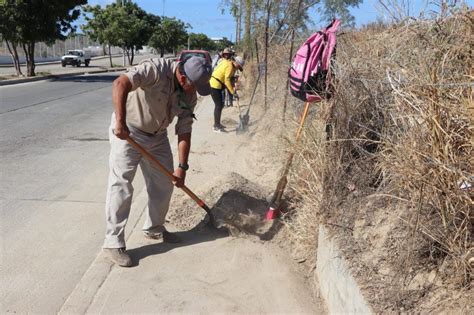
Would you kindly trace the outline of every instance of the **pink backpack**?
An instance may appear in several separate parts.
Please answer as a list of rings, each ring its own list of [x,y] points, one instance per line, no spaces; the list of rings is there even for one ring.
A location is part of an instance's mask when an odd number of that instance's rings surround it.
[[[329,98],[330,94],[328,88],[329,88],[331,76],[330,69],[331,58],[336,46],[336,32],[340,24],[340,20],[335,19],[330,25],[322,30],[311,35],[297,51],[289,71],[290,87],[292,95],[304,101],[311,102],[318,102],[325,98]]]

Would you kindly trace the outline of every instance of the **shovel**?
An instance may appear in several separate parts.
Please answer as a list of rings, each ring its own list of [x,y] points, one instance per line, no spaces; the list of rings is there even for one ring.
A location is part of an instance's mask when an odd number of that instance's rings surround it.
[[[238,127],[236,128],[236,132],[237,134],[241,134],[247,131],[248,129],[249,119],[249,115],[250,107],[252,103],[261,77],[261,72],[259,68],[258,76],[252,93],[248,107],[246,112],[242,117],[241,115],[240,108],[238,100],[236,101],[238,102],[239,114],[240,121]]]
[[[129,136],[125,139],[138,151],[146,158],[151,162],[171,180],[173,181],[176,177],[167,169],[152,155],[147,151],[140,145]],[[207,223],[217,228],[217,223],[209,207],[186,186],[181,187],[181,189],[198,204],[201,208],[205,210],[210,219],[211,220]]]
[[[236,129],[236,133],[239,134],[241,134],[245,132],[248,128],[247,129],[248,119],[248,114],[246,122],[244,122],[244,117],[242,117],[241,109],[240,106],[240,102],[238,98],[237,99],[237,106],[239,114],[239,123]]]
[[[272,220],[276,218],[280,215],[280,208],[282,196],[287,183],[287,176],[289,172],[295,152],[294,151],[289,154],[287,161],[281,177],[278,183],[266,214],[266,220]],[[301,117],[299,126],[297,130],[296,134],[295,145],[299,141],[307,114],[308,114],[309,108],[310,103],[306,101],[304,110]]]

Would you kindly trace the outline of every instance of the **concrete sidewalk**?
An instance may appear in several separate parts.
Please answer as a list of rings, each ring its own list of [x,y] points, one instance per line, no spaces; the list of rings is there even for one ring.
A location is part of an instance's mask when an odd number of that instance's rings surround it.
[[[207,228],[196,228],[186,231],[177,231],[184,242],[179,244],[167,244],[145,238],[141,230],[147,199],[146,190],[141,190],[132,205],[132,211],[141,215],[139,219],[129,221],[127,228],[127,248],[134,261],[134,267],[124,268],[113,265],[104,255],[100,253],[64,304],[59,314],[171,313],[238,313],[242,314],[259,313],[266,314],[283,313],[313,314],[322,313],[324,309],[310,294],[311,290],[306,287],[303,277],[294,270],[295,264],[286,252],[271,244],[231,237],[225,233]],[[211,98],[207,97],[200,102],[196,111],[198,119],[195,123],[193,133],[193,148],[203,148],[213,136],[215,140],[213,146],[224,146],[211,155],[205,156],[194,154],[192,158],[192,167],[197,168],[205,158],[208,164],[211,159],[223,160],[227,155],[235,153],[237,139],[235,134],[217,134],[211,132],[210,123],[212,118],[213,106]],[[191,188],[198,187],[203,177],[201,170],[195,169],[196,176],[189,176],[188,184]],[[215,164],[218,172],[225,170],[230,164]],[[189,198],[181,192],[175,192],[175,198]],[[197,205],[195,211],[202,211]]]

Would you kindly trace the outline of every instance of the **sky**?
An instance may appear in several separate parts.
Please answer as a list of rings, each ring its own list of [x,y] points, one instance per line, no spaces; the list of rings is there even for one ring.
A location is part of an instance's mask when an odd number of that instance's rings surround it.
[[[157,15],[163,15],[177,18],[192,25],[191,32],[198,33],[203,33],[212,38],[225,37],[233,41],[235,34],[235,24],[233,18],[230,14],[228,8],[222,6],[222,0],[134,0],[141,8],[150,13]],[[362,4],[357,8],[351,8],[350,10],[356,21],[356,25],[360,26],[374,21],[383,14],[378,4],[379,0],[364,0]],[[399,0],[399,2],[406,2],[410,3],[410,15],[418,16],[420,11],[435,10],[437,6],[433,5],[434,0]],[[89,0],[89,5],[94,5],[98,4],[102,6],[113,2],[116,0]],[[320,16],[314,9],[311,13],[315,25],[319,25],[321,20]],[[474,0],[464,0],[467,5],[474,9]]]

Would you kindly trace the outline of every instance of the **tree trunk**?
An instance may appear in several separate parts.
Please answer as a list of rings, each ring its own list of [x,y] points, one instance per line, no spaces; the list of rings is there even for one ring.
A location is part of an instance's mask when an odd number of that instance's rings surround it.
[[[289,78],[287,78],[285,91],[284,98],[283,111],[282,116],[284,122],[286,118],[286,116],[287,101],[289,90],[289,86],[290,82]],[[294,43],[295,31],[293,28],[291,31],[291,41],[289,55],[289,61],[288,63],[291,68],[291,63],[293,55]]]
[[[269,38],[268,33],[270,16],[271,8],[271,1],[267,0],[266,5],[266,11],[265,34],[265,44],[264,59],[265,67],[264,88],[264,106],[265,112],[267,109],[267,83],[268,63],[268,40]]]
[[[130,52],[128,48],[126,49],[125,50],[126,53],[129,66],[130,66],[132,65],[130,56]],[[130,49],[133,50],[133,48]]]
[[[27,75],[28,77],[35,76],[35,63],[34,58],[35,42],[33,41],[34,42],[29,42],[25,44],[23,44],[23,49],[25,53],[27,66]]]
[[[242,20],[243,4],[243,0],[240,0],[238,7],[238,10],[236,14],[236,32],[235,43],[238,44],[241,42],[241,31],[242,23],[241,25]]]
[[[108,50],[110,65],[111,69],[113,66],[113,64],[111,51],[111,47],[112,46],[108,45]]]
[[[5,40],[7,47],[11,55],[13,61],[17,76],[23,76],[19,59],[18,52],[16,47],[16,43],[12,42],[11,44],[8,40]]]
[[[162,58],[164,55],[164,48],[160,48],[160,57]]]
[[[133,47],[132,47],[131,51],[130,66],[133,65],[134,57],[134,53],[135,51]]]
[[[303,0],[299,0],[298,3],[296,11],[293,14],[291,26],[291,41],[289,54],[288,65],[291,66],[292,58],[293,58],[294,42],[295,34],[296,22],[299,16],[300,8]],[[287,79],[285,92],[284,99],[283,111],[282,116],[284,122],[286,118],[287,100],[289,92],[289,87],[290,81],[288,77]]]
[[[235,17],[236,26],[235,35],[235,43],[238,44],[238,40],[239,26],[239,17],[237,14]]]
[[[251,49],[251,27],[252,7],[252,1],[250,0],[245,0],[245,20],[244,41],[244,57],[248,57],[250,53]]]

